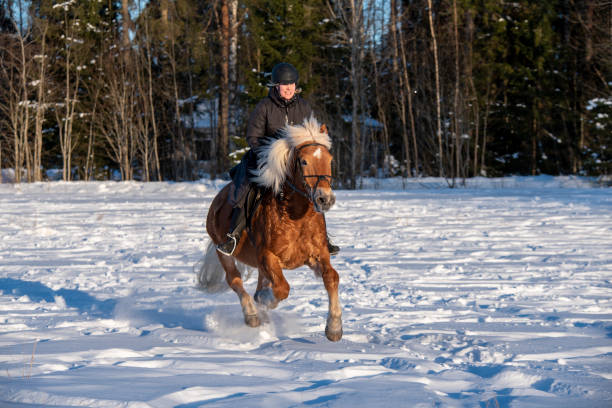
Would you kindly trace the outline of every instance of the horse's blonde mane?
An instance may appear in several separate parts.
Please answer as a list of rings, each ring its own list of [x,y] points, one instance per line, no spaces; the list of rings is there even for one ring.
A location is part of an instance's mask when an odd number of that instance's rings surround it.
[[[312,116],[309,118],[305,119],[302,125],[295,126],[287,125],[283,128],[279,130],[281,137],[273,142],[258,149],[258,157],[259,165],[257,169],[253,171],[253,181],[261,186],[271,188],[275,194],[279,193],[288,173],[291,156],[294,148],[307,142],[318,143],[324,145],[327,149],[331,149],[331,140],[328,134],[321,131],[321,124]]]

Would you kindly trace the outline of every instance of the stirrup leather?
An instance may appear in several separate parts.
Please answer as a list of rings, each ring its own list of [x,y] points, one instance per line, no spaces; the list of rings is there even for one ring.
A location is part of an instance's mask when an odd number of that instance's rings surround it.
[[[232,256],[232,255],[235,250],[237,246],[238,241],[236,237],[228,233],[227,236],[229,239],[221,244],[217,245],[216,249],[223,254],[228,256]]]

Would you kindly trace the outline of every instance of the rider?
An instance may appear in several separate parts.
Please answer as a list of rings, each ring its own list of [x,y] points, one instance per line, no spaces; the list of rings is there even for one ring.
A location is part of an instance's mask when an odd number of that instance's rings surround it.
[[[233,206],[231,231],[227,234],[228,240],[218,245],[216,249],[227,255],[231,255],[235,249],[245,226],[244,211],[242,210],[249,188],[250,169],[257,167],[255,151],[263,138],[274,137],[278,130],[288,124],[293,125],[301,124],[304,120],[312,115],[312,109],[309,103],[299,95],[300,89],[296,89],[299,77],[297,69],[291,64],[283,62],[273,67],[268,95],[258,103],[249,118],[246,139],[251,149],[243,157],[241,163],[230,171],[234,184],[233,194],[230,193],[230,201]],[[336,255],[340,248],[330,243],[328,238],[328,247],[331,255]]]

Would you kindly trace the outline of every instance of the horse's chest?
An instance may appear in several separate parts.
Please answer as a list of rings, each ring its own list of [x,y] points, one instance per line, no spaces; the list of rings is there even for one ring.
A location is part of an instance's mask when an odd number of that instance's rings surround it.
[[[317,262],[320,257],[320,249],[307,240],[295,241],[299,242],[299,246],[295,247],[287,246],[285,250],[281,251],[279,255],[283,269],[294,269],[304,265],[309,265]]]
[[[325,245],[324,239],[324,230],[321,230],[320,222],[315,218],[307,222],[287,222],[285,227],[282,231],[278,231],[274,240],[275,245],[278,249],[277,255],[280,259],[283,269],[294,269],[301,266],[315,262],[319,259],[322,245]]]

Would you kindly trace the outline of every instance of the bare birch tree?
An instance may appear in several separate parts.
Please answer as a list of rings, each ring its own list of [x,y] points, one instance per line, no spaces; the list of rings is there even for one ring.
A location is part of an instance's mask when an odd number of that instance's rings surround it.
[[[88,142],[85,165],[84,172],[84,180],[94,180],[94,150],[96,138],[96,133],[95,128],[98,119],[97,117],[100,95],[103,86],[97,86],[94,92],[93,105],[90,114],[88,115],[89,119],[88,128]]]
[[[150,142],[152,147],[153,163],[152,172],[157,181],[162,181],[162,177],[159,154],[159,132],[157,123],[158,117],[154,100],[153,65],[153,54],[150,24],[150,17],[145,15],[143,27],[144,32],[142,33],[143,39],[141,44],[144,61],[143,65],[146,72],[146,78],[145,93],[146,99],[145,104],[147,108],[151,125],[152,137]],[[139,0],[139,5],[141,12],[145,12],[141,5]],[[167,8],[166,10],[166,18],[167,16]]]
[[[63,49],[64,67],[63,102],[56,104],[55,114],[59,132],[59,138],[62,157],[62,174],[64,182],[72,180],[72,154],[78,143],[78,136],[74,134],[73,129],[75,119],[77,103],[79,103],[78,94],[81,83],[81,72],[82,68],[77,49],[79,44],[83,43],[82,39],[78,37],[78,20],[71,18],[68,12],[68,5],[62,6],[64,13],[64,51]]]
[[[442,135],[441,104],[440,79],[440,73],[438,57],[438,50],[437,41],[433,19],[433,8],[431,0],[427,0],[428,6],[428,10],[427,8],[433,50],[434,60],[435,79],[436,99],[436,131],[438,146],[439,176],[441,177],[445,176],[444,167],[444,152],[443,148]]]
[[[45,113],[47,109],[46,97],[47,85],[47,73],[46,66],[47,62],[46,47],[46,39],[48,27],[48,21],[42,22],[40,38],[41,48],[40,53],[36,56],[40,61],[38,67],[39,71],[37,87],[36,116],[35,114],[35,133],[33,159],[34,174],[33,181],[42,181],[42,155],[43,133],[43,125],[45,118]]]
[[[5,137],[10,139],[10,144],[12,151],[12,162],[15,174],[15,182],[19,183],[22,181],[24,166],[25,166],[27,179],[32,181],[32,156],[28,139],[31,125],[31,106],[29,85],[33,69],[29,53],[30,45],[26,39],[30,37],[30,30],[22,34],[19,30],[19,26],[15,23],[15,35],[3,35],[3,49],[1,53],[0,74],[5,86],[5,93],[0,104],[4,120],[2,127],[9,133]]]
[[[125,65],[125,60],[123,54],[116,54],[109,57],[105,65],[105,100],[100,113],[100,132],[104,135],[109,155],[119,166],[122,180],[133,180],[133,163],[136,153],[136,140],[133,127],[134,113],[134,96],[136,92],[131,86],[134,79],[130,77],[131,67]]]

